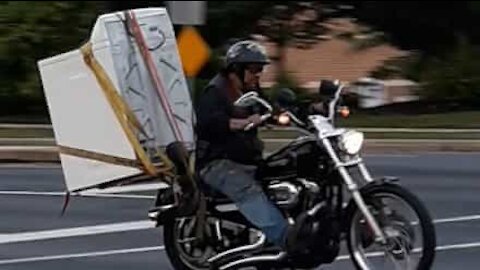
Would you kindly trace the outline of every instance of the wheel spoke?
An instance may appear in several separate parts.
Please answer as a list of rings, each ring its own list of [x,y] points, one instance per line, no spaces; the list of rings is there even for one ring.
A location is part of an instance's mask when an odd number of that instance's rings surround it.
[[[434,249],[426,251],[426,241],[435,241],[431,233],[429,239],[425,239],[424,230],[427,225],[431,225],[431,223],[425,224],[421,222],[422,220],[414,207],[419,205],[403,198],[401,191],[399,196],[396,192],[383,191],[379,189],[378,192],[372,192],[369,196],[367,203],[368,208],[379,223],[387,238],[387,246],[377,242],[371,241],[369,229],[364,223],[364,218],[361,212],[357,209],[350,222],[351,222],[348,239],[351,257],[359,269],[378,270],[396,269],[400,270],[417,269],[422,258],[428,253],[430,257]]]
[[[194,237],[190,237],[190,238],[181,239],[177,241],[180,244],[190,243],[196,240],[198,238]]]

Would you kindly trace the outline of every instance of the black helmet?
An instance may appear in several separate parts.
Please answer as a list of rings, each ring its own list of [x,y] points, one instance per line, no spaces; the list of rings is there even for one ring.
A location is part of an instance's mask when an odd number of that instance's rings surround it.
[[[241,41],[234,44],[227,50],[225,62],[227,67],[231,66],[232,64],[241,63],[245,64],[249,63],[268,64],[270,63],[267,56],[265,48],[257,43],[248,40],[246,41]]]

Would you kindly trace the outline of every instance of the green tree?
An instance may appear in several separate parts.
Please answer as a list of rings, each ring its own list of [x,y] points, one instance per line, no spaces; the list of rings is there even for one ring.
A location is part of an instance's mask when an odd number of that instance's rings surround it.
[[[467,100],[474,99],[479,100],[478,89],[478,64],[480,60],[478,49],[480,42],[480,34],[476,28],[476,22],[480,14],[480,3],[473,1],[435,1],[419,2],[391,1],[387,2],[379,1],[352,1],[349,15],[356,19],[358,23],[368,26],[369,31],[366,31],[365,35],[375,38],[382,37],[376,41],[390,43],[402,49],[412,52],[409,57],[403,57],[386,62],[383,67],[375,71],[372,75],[380,77],[399,76],[420,82],[423,86],[420,95],[428,99],[441,100],[449,100],[456,99]],[[373,41],[373,45],[379,44]]]
[[[480,42],[480,35],[476,29],[475,25],[476,19],[480,14],[480,3],[472,1],[418,1],[414,2],[406,1],[359,1],[349,3],[354,7],[348,11],[349,15],[357,19],[357,22],[368,25],[374,31],[384,32],[386,41],[405,50],[417,50],[429,55],[441,55],[449,51],[456,46],[457,36],[462,35],[469,38],[474,44]]]
[[[420,81],[425,83],[424,89],[421,93],[424,97],[433,100],[449,100],[473,102],[480,102],[480,61],[480,50],[474,46],[466,38],[461,38],[453,51],[440,58],[430,58],[425,67],[420,74]]]
[[[208,13],[208,23],[204,29],[209,31],[204,31],[207,38],[214,44],[221,45],[230,39],[238,39],[247,38],[254,34],[259,34],[267,38],[267,40],[274,43],[277,50],[273,56],[280,74],[285,74],[285,50],[287,46],[307,47],[321,40],[327,29],[323,24],[327,19],[338,15],[338,8],[335,2],[303,1],[255,1],[251,2],[239,1],[231,1],[227,2],[209,2]],[[242,18],[241,20],[229,19],[231,18]]]
[[[38,2],[16,1],[1,2],[0,11],[0,94],[2,102],[2,111],[9,114],[25,112],[27,110],[22,106],[28,106],[32,103],[44,105],[40,107],[45,108],[43,93],[40,86],[40,79],[37,66],[37,61],[78,47],[88,38],[91,27],[102,5],[97,2],[64,2],[60,1]]]
[[[304,2],[286,1],[279,4],[273,5],[258,22],[256,29],[256,33],[260,34],[268,38],[268,40],[274,43],[277,50],[274,58],[277,63],[278,74],[285,74],[285,51],[287,46],[291,45],[301,47],[307,47],[312,44],[318,42],[323,34],[325,34],[326,29],[322,22],[328,17],[324,15],[323,6],[318,2]]]
[[[289,87],[301,95],[303,94],[294,77],[289,76],[286,66],[286,48],[292,46],[307,48],[313,44],[320,42],[328,31],[324,24],[329,18],[341,15],[342,8],[334,1],[330,2],[306,1],[255,1],[251,2],[239,1],[230,1],[226,2],[208,2],[208,24],[202,28],[202,33],[210,43],[216,45],[218,51],[217,55],[223,55],[229,44],[236,40],[250,38],[253,34],[260,35],[273,44],[276,50],[270,53],[276,70],[277,78],[273,91],[283,87]],[[240,20],[229,18],[243,18]]]

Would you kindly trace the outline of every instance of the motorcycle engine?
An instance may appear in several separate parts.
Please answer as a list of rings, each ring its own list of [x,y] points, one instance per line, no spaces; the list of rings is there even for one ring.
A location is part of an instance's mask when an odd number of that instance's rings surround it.
[[[289,257],[295,267],[302,268],[312,268],[324,263],[332,263],[338,255],[340,250],[340,225],[337,218],[333,215],[334,211],[328,207],[324,206],[313,215],[306,211],[299,215],[293,228],[291,228],[288,235],[287,246]]]
[[[303,193],[314,193],[318,192],[319,188],[316,182],[309,180],[318,178],[318,172],[321,165],[318,159],[320,155],[317,150],[315,141],[306,140],[300,141],[293,143],[286,147],[281,149],[264,160],[263,164],[259,168],[257,178],[262,179],[263,183],[268,183],[265,187],[267,193],[271,200],[277,204],[281,208],[285,210],[290,210],[296,208],[302,200]]]
[[[277,205],[281,208],[286,210],[295,208],[298,204],[300,195],[302,190],[302,186],[294,184],[290,182],[284,181],[280,181],[278,182],[274,182],[269,184],[267,188],[267,193],[270,199]]]

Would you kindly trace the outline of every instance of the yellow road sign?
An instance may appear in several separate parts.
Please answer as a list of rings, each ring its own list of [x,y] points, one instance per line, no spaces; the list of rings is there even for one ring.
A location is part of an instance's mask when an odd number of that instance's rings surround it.
[[[188,26],[189,27],[184,27],[178,37],[177,41],[179,52],[183,67],[185,72],[188,77],[192,77],[196,76],[203,66],[208,60],[210,56],[210,48],[202,38],[195,28]]]

